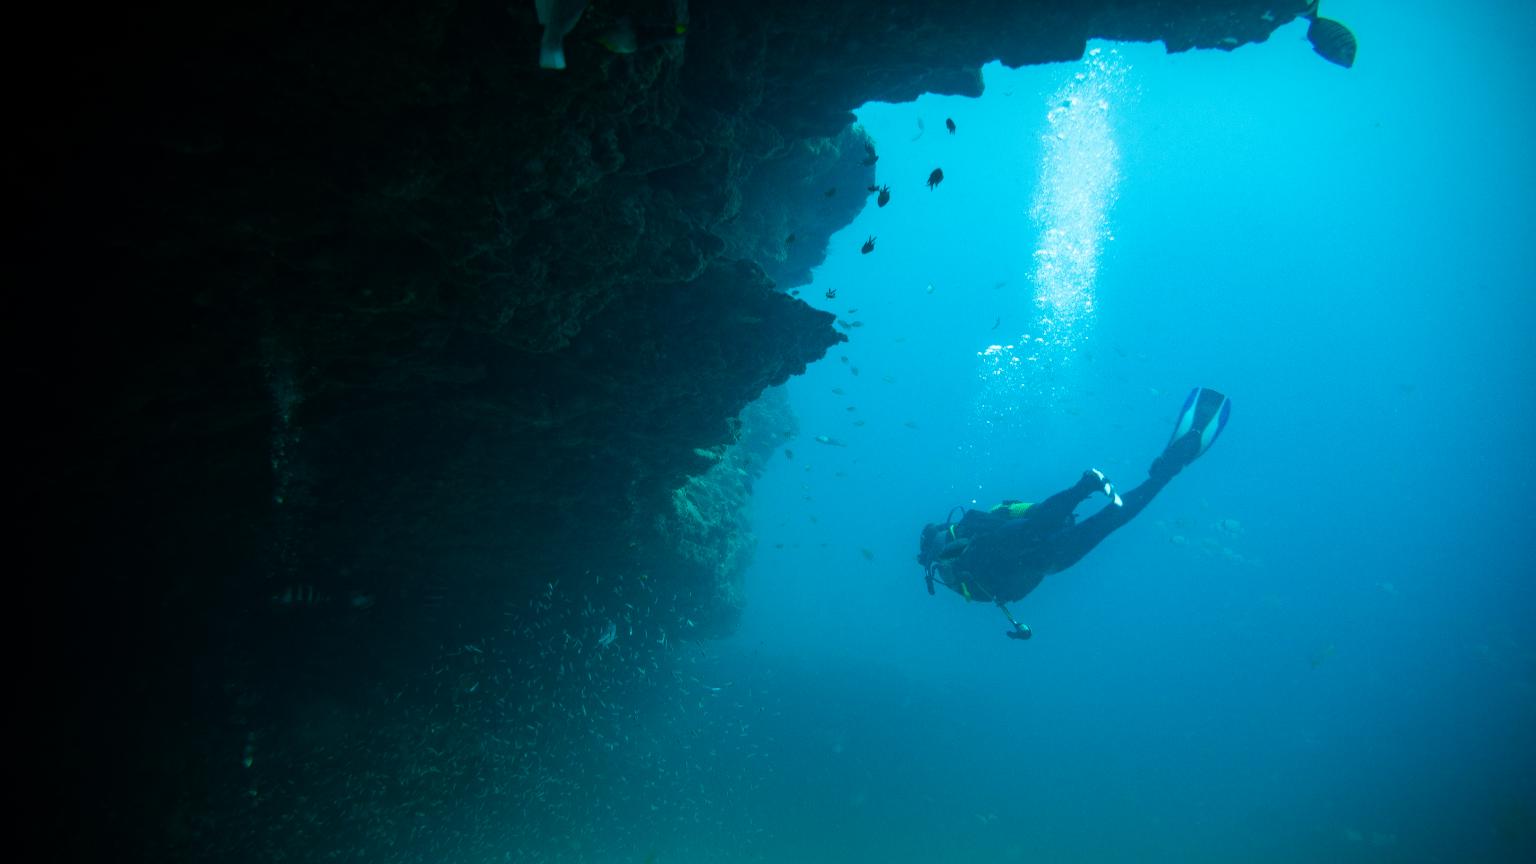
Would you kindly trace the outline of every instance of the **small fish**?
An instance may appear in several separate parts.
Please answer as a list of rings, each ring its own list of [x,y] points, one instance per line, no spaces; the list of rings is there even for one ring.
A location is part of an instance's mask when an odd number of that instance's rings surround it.
[[[801,295],[799,289],[793,289],[789,292],[791,296],[797,297]]]
[[[946,127],[950,135],[956,134],[956,125],[952,118],[946,118]]]
[[[834,388],[830,391],[835,395],[844,395],[845,391],[841,388]]]
[[[903,423],[904,427],[915,430],[919,428],[918,424],[914,421],[908,420]]]
[[[989,329],[996,330],[1000,325],[1000,316],[995,321],[994,325]]]
[[[842,363],[846,364],[850,361],[847,355],[840,355],[839,359]]]
[[[786,245],[790,245],[796,242],[796,234],[791,233],[785,238],[784,242]]]
[[[611,52],[619,54],[632,54],[638,51],[665,45],[680,45],[684,40],[686,26],[679,24],[662,26],[650,25],[636,27],[628,17],[621,16],[611,25],[600,30],[594,37],[598,44]]]
[[[879,158],[872,142],[865,142],[866,155],[860,164],[867,167],[875,165]]]
[[[847,323],[847,327],[850,329],[860,328],[864,326],[864,322],[858,320]]]
[[[830,288],[826,290],[826,291],[824,296],[828,299],[835,299],[837,295],[836,288]]]
[[[861,248],[861,254],[868,254],[874,251],[876,238],[874,235],[870,235]]]
[[[857,307],[851,308],[847,310],[847,314],[855,314],[859,311]]]
[[[879,194],[877,200],[877,206],[882,208],[888,204],[891,197],[889,184],[878,188]]]
[[[851,366],[850,371],[852,375],[857,376],[861,373],[857,366]]]
[[[305,583],[285,586],[281,591],[270,598],[272,604],[277,607],[284,608],[313,608],[323,605],[327,602],[327,598],[320,594],[313,585]]]
[[[567,68],[563,48],[564,40],[579,20],[587,5],[586,0],[535,0],[538,23],[544,26],[540,50],[540,67],[547,69],[562,70]]]
[[[862,427],[866,425],[866,421],[861,419],[859,420],[855,420],[852,425],[856,427]]]
[[[604,48],[614,53],[621,54],[632,54],[638,50],[638,40],[628,18],[621,16],[611,25],[600,30],[594,37],[595,41]]]
[[[880,191],[881,187],[877,185],[867,185],[867,191],[873,193]]]
[[[860,552],[863,558],[867,561],[873,561],[875,557],[873,551],[866,547],[861,547]]]
[[[783,452],[787,460],[794,460],[794,451],[789,448],[785,448]]]
[[[829,198],[834,197],[837,191],[836,187],[829,187],[824,193],[824,197]]]
[[[1315,653],[1309,659],[1309,664],[1313,670],[1319,667],[1337,651],[1334,643],[1330,643]]]
[[[849,323],[840,318],[835,319],[835,324],[845,330],[851,329]]]
[[[814,440],[818,443],[830,446],[847,447],[844,443],[834,438],[823,435],[817,435]]]
[[[909,140],[915,141],[922,137],[925,131],[925,126],[922,118],[918,117],[916,122],[917,122],[918,133]]]
[[[941,168],[935,168],[931,173],[926,185],[932,190],[936,188],[944,179],[944,175]]]
[[[616,626],[613,622],[609,621],[598,641],[600,647],[605,648],[612,644],[616,639]]]
[[[1311,21],[1306,37],[1317,53],[1328,61],[1346,68],[1352,67],[1356,55],[1357,45],[1356,38],[1346,26],[1333,20],[1317,16],[1318,4],[1315,0],[1309,10],[1303,15]]]

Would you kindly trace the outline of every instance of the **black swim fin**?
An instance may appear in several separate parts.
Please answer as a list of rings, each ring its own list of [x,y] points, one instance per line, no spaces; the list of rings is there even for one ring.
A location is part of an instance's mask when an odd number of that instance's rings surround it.
[[[1189,394],[1172,433],[1169,444],[1154,463],[1150,472],[1155,477],[1172,477],[1209,449],[1224,428],[1230,415],[1230,400],[1220,392],[1207,388],[1196,387]]]

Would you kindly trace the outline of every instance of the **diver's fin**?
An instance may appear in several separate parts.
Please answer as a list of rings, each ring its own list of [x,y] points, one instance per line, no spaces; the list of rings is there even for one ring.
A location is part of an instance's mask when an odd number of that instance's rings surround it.
[[[1152,474],[1171,476],[1205,453],[1224,428],[1230,414],[1230,400],[1219,392],[1209,388],[1196,387],[1191,391],[1184,404],[1168,444],[1163,453],[1154,463]]]

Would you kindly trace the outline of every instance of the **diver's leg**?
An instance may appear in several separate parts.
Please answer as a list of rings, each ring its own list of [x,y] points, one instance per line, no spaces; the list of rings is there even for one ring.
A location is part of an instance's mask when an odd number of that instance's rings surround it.
[[[1102,476],[1090,470],[1085,472],[1076,485],[1051,496],[1044,501],[1031,507],[1028,512],[1028,518],[1036,524],[1050,524],[1054,522],[1065,522],[1070,518],[1077,505],[1095,493],[1103,490],[1105,482]]]
[[[1059,572],[1076,563],[1113,531],[1127,523],[1144,509],[1153,498],[1171,480],[1170,476],[1151,477],[1122,496],[1123,506],[1108,505],[1097,513],[1063,531],[1051,541],[1053,552],[1050,572]]]

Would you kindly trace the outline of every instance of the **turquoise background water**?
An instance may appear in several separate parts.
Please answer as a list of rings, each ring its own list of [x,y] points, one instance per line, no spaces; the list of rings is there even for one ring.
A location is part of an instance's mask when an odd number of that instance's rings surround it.
[[[986,72],[987,95],[860,108],[894,199],[847,226],[802,296],[845,321],[851,340],[787,386],[802,429],[757,485],[753,515],[759,546],[741,633],[686,662],[666,738],[681,749],[663,761],[690,786],[694,828],[656,830],[656,860],[897,861],[1522,861],[1536,851],[1536,680],[1531,553],[1533,246],[1533,77],[1520,49],[1536,38],[1536,16],[1527,5],[1335,2],[1325,8],[1360,37],[1358,64],[1346,71],[1312,54],[1302,21],[1239,51],[1165,55],[1160,45],[1102,45],[1081,63]],[[1228,392],[1235,406],[1225,436],[1142,514],[1073,569],[1050,578],[1014,610],[1036,633],[1026,644],[1007,640],[995,609],[925,592],[915,556],[919,529],[956,506],[1045,498],[1091,465],[1132,486],[1164,443],[1185,392],[1197,384]],[[934,166],[947,178],[932,192],[923,185]]]

